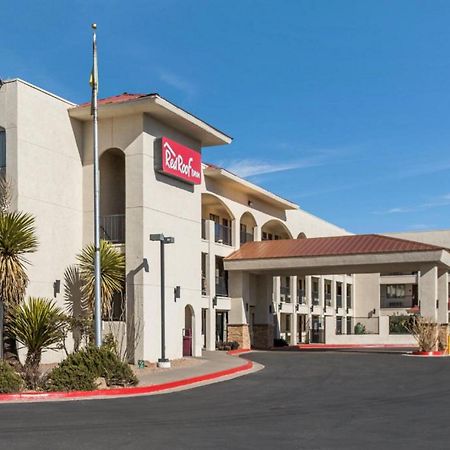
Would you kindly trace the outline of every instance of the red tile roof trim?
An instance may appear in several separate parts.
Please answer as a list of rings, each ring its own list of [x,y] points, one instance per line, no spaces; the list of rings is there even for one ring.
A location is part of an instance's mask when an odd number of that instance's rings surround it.
[[[300,257],[339,256],[348,255],[390,253],[414,252],[444,250],[444,248],[432,245],[396,238],[373,234],[357,235],[300,239],[279,240],[255,242],[246,243],[239,249],[227,257],[226,260],[265,259]]]
[[[98,105],[100,105],[122,103],[141,98],[150,96],[156,94],[138,94],[125,93],[117,95],[108,97],[101,99],[98,100]],[[87,102],[76,106],[76,108],[81,107],[85,107],[91,104],[91,102]]]

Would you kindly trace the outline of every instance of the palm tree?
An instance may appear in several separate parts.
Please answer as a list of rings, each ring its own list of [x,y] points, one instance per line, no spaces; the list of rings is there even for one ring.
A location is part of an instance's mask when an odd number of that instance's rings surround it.
[[[27,302],[16,306],[14,310],[14,320],[9,323],[8,328],[8,332],[27,348],[27,353],[25,363],[23,367],[24,377],[29,388],[36,388],[39,377],[39,367],[41,360],[42,352],[61,342],[64,336],[66,324],[65,316],[62,310],[56,305],[54,301],[44,298],[35,298],[31,297]]]
[[[19,212],[10,212],[2,210],[0,214],[0,300],[4,313],[5,325],[10,322],[15,308],[23,299],[28,283],[29,279],[26,271],[26,267],[29,263],[25,255],[36,251],[38,244],[37,238],[35,232],[35,220],[33,216],[27,213]],[[4,336],[4,344],[5,352],[4,357],[14,363],[18,363],[17,349],[15,339],[8,336]]]
[[[100,282],[103,314],[110,316],[113,294],[122,292],[125,275],[125,256],[118,251],[110,242],[102,240],[100,243],[100,254],[101,276]],[[90,243],[77,258],[80,268],[80,273],[83,284],[82,290],[84,302],[92,315],[94,309],[95,293],[95,271],[94,267],[95,249],[94,245]]]

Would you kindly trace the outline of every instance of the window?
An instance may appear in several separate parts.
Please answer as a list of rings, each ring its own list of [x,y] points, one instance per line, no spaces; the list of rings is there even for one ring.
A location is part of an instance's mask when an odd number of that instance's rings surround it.
[[[337,335],[341,335],[343,331],[343,324],[342,317],[338,316],[337,318],[336,316],[336,333]]]
[[[0,127],[0,169],[2,169],[6,168],[6,133],[4,129]]]
[[[202,295],[207,295],[207,262],[208,262],[206,253],[201,253],[201,272],[202,270],[201,285]]]
[[[386,285],[386,298],[390,299],[395,298],[404,298],[406,293],[404,284],[399,284],[395,285]]]

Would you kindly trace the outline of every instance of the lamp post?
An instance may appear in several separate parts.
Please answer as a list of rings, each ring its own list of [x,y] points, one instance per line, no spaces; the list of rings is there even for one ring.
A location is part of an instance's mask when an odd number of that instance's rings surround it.
[[[150,234],[150,241],[160,241],[160,269],[161,301],[161,358],[159,358],[157,363],[158,367],[163,368],[170,368],[170,361],[166,358],[165,351],[165,248],[164,248],[166,244],[173,244],[175,241],[174,237],[166,237],[162,234]]]

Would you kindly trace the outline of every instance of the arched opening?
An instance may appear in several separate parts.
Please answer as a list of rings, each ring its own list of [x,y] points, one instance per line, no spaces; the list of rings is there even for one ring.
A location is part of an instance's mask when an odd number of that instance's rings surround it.
[[[230,210],[224,202],[217,197],[211,194],[202,194],[202,239],[208,239],[208,233],[209,221],[214,222],[214,236],[209,236],[209,240],[214,238],[215,242],[221,243],[225,245],[233,245],[232,238],[232,223],[234,217]]]
[[[114,148],[104,152],[100,158],[100,194],[101,238],[117,244],[125,243],[125,154],[119,149]]]
[[[184,318],[183,341],[183,356],[193,356],[193,339],[195,324],[195,318],[194,311],[191,305],[186,305],[184,312],[185,317]]]
[[[261,230],[262,232],[262,240],[275,240],[288,239],[292,239],[292,236],[285,224],[278,220],[274,219],[264,224]]]
[[[304,232],[300,232],[297,237],[297,239],[306,239],[307,237],[305,233]]]
[[[241,217],[240,222],[240,243],[243,244],[247,242],[250,242],[254,240],[254,230],[257,224],[255,219],[253,215],[249,212],[245,212]]]

